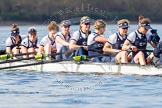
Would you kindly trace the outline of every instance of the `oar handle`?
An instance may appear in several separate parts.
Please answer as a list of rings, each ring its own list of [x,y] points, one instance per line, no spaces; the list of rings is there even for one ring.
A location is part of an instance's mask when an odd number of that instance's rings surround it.
[[[8,53],[9,54],[6,54],[0,55],[0,59],[8,59],[13,57],[13,55]]]
[[[79,61],[88,59],[87,58],[87,56],[85,55],[81,55],[79,56],[74,56],[73,59],[75,61]]]

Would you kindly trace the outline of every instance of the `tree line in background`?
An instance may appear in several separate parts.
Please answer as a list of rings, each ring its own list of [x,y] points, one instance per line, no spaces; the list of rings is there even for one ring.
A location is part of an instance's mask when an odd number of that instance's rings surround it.
[[[122,18],[126,18],[132,21],[137,21],[139,15],[143,15],[150,18],[153,22],[162,22],[162,7],[161,9],[162,4],[162,0],[0,0],[0,21],[22,21],[37,22],[48,21],[53,20],[60,21],[64,19],[69,19],[84,16],[82,15],[87,15],[94,19],[103,19],[107,21],[111,21],[112,22]]]

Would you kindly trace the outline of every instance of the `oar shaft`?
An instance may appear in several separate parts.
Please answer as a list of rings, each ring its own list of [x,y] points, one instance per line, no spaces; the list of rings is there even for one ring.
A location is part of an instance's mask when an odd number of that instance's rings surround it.
[[[104,56],[107,54],[101,54],[101,55],[87,56],[83,55],[79,57],[80,56],[74,56],[76,57],[66,59],[58,60],[44,61],[43,60],[35,62],[35,63],[24,64],[20,65],[11,66],[1,67],[0,70],[7,69],[16,68],[28,66],[37,65],[50,63],[54,63],[64,61],[71,61],[72,60],[77,61],[86,60],[84,59],[88,58],[97,57]],[[83,56],[83,57],[82,58],[82,56]],[[77,58],[77,59],[76,60],[76,58]],[[80,57],[80,60],[79,59]]]
[[[41,64],[47,64],[47,63],[60,62],[64,60],[51,60],[51,61],[43,61],[43,60],[39,61],[35,63],[23,64],[22,65],[14,65],[14,66],[1,67],[0,70],[3,70],[3,69],[12,69],[12,68],[26,67],[26,66],[41,65]],[[67,59],[68,60],[68,59]],[[65,60],[64,61],[65,61]]]
[[[13,54],[13,56],[21,56],[25,55],[36,54],[36,52],[29,52],[27,53],[23,53],[17,54]]]
[[[8,59],[4,61],[1,61],[0,64],[6,63],[10,63],[19,61],[26,60],[34,59],[36,57],[29,57],[31,58],[27,58],[15,59]]]

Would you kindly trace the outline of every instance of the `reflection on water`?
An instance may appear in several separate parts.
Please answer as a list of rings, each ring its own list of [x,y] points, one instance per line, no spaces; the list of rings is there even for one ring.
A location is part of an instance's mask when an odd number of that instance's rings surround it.
[[[162,102],[162,90],[161,92],[162,86],[162,77],[158,76],[138,76],[116,75],[98,75],[92,74],[62,73],[58,73],[36,72],[23,72],[19,71],[15,72],[6,72],[0,71],[0,103],[3,103],[2,107],[8,107],[17,108],[18,106],[22,106],[27,108],[30,107],[53,107],[53,106],[62,108],[63,107],[71,107],[74,105],[80,108],[85,107],[100,107],[104,108],[112,106],[115,107],[151,107],[149,108],[155,107],[159,107],[162,105],[161,100]]]

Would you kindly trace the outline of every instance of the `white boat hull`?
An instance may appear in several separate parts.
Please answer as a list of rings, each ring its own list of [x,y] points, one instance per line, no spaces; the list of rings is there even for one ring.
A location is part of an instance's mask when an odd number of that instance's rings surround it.
[[[88,73],[99,73],[114,74],[118,74],[135,75],[162,75],[162,68],[158,68],[151,65],[149,66],[141,66],[134,64],[124,64],[106,63],[98,63],[86,62],[82,64],[78,64],[73,62],[74,61],[63,61],[65,62],[50,63],[37,65],[27,66],[19,67],[8,69],[6,70],[25,70],[43,72],[71,72]],[[20,61],[22,62],[6,63],[2,64],[1,63],[0,68],[5,67],[19,65],[28,64],[30,62],[31,64],[31,61],[24,61],[26,62]]]

